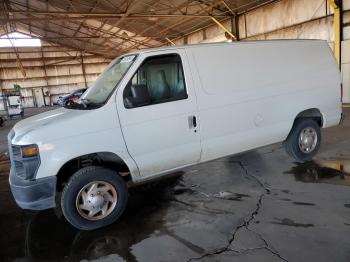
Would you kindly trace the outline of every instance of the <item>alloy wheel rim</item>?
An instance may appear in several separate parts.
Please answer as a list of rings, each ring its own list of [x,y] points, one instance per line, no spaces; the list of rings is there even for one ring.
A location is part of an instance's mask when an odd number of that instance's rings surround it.
[[[312,152],[313,152],[316,147],[318,140],[317,133],[315,129],[311,127],[306,127],[300,132],[299,139],[299,147],[302,152],[308,154]]]
[[[117,192],[113,185],[105,181],[94,181],[85,185],[79,192],[76,198],[76,208],[79,214],[84,218],[88,220],[99,220],[104,218],[111,214],[115,208],[118,200]]]

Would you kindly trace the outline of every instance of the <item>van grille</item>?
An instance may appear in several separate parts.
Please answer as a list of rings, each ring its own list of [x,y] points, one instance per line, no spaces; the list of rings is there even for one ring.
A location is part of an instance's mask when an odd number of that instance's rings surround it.
[[[14,158],[21,157],[21,152],[20,147],[13,145],[12,146],[12,154]]]
[[[23,163],[19,161],[15,160],[14,161],[14,168],[16,176],[20,177],[24,179],[26,178],[25,169]]]
[[[15,132],[12,130],[11,130],[8,135],[8,147],[9,155],[12,167],[14,164],[13,160],[14,156],[13,153],[13,149],[12,140],[15,135]]]
[[[12,167],[15,175],[22,178],[25,178],[25,169],[23,163],[20,161],[21,157],[21,151],[19,146],[13,145],[12,144],[12,140],[15,135],[15,131],[11,130],[8,136],[9,155]]]
[[[11,145],[11,151],[10,156],[11,164],[13,168],[15,175],[24,179],[25,179],[26,175],[25,174],[25,169],[23,164],[21,160],[21,152],[20,147],[15,145]]]
[[[21,178],[24,179],[34,179],[38,168],[40,164],[40,156],[38,155],[34,157],[24,158],[22,157],[21,148],[20,146],[12,144],[12,140],[15,135],[14,131],[12,130],[11,130],[8,136],[9,155],[11,162],[11,166],[12,170],[11,174]]]

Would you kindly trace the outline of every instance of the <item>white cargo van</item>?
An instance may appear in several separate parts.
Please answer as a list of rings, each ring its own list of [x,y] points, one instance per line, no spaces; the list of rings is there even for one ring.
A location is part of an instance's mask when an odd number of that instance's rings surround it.
[[[310,160],[319,150],[321,139],[320,128],[338,125],[341,119],[341,82],[338,67],[326,41],[290,41],[263,41],[194,45],[145,50],[125,55],[114,60],[83,95],[79,103],[63,108],[47,112],[24,120],[15,125],[9,134],[8,139],[11,162],[10,184],[13,195],[18,205],[23,208],[40,210],[55,207],[56,192],[62,191],[61,207],[66,218],[74,226],[80,229],[90,230],[114,223],[123,212],[128,198],[127,184],[143,182],[188,166],[283,141],[288,153],[298,161]]]

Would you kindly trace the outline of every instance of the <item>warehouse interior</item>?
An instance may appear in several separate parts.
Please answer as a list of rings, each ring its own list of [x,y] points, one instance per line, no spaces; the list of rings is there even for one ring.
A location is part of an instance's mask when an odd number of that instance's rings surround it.
[[[349,112],[350,94],[350,0],[129,0],[2,0],[0,6],[0,114],[6,122],[0,128],[0,224],[2,233],[0,237],[0,257],[7,261],[180,261],[350,261],[350,195]],[[113,59],[127,53],[145,49],[208,43],[271,40],[281,39],[318,39],[327,41],[341,72],[344,122],[340,125],[322,131],[323,139],[320,153],[316,160],[298,165],[286,156],[280,143],[256,150],[194,166],[167,179],[131,189],[128,207],[121,220],[107,227],[93,231],[80,231],[70,226],[59,210],[29,211],[20,209],[13,200],[8,184],[10,165],[7,134],[22,117],[8,117],[7,95],[15,91],[19,94],[25,118],[58,108],[59,99],[81,89],[88,89]],[[232,72],[232,83],[236,79]]]
[[[330,47],[334,49],[335,32],[334,27],[334,9],[329,1],[314,0],[304,1],[299,0],[283,1],[185,1],[174,2],[162,1],[86,1],[81,3],[74,1],[43,1],[35,0],[30,2],[22,1],[2,1],[2,8],[0,33],[1,39],[6,40],[8,34],[14,42],[28,37],[41,40],[41,47],[10,47],[1,47],[0,59],[1,67],[0,95],[13,88],[14,83],[20,85],[24,107],[38,107],[54,104],[60,95],[68,94],[77,89],[88,87],[111,60],[119,55],[142,48],[152,48],[168,45],[176,45],[231,41],[279,39],[322,39],[328,41]],[[341,45],[341,64],[343,76],[344,102],[350,102],[350,69],[349,65],[350,41],[350,1],[343,1],[340,30],[337,45]],[[4,103],[0,103],[0,110],[4,110]],[[17,32],[21,34],[14,37],[10,35]],[[231,37],[225,30],[232,33]],[[221,24],[219,26],[213,19]]]

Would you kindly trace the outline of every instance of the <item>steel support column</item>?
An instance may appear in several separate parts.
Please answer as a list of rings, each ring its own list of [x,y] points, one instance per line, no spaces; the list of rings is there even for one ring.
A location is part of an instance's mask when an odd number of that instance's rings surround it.
[[[342,31],[341,22],[341,0],[338,1],[334,0],[329,0],[330,5],[331,5],[334,10],[334,54],[337,61],[340,66],[341,60],[341,29]]]

